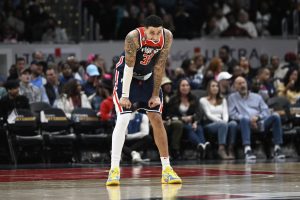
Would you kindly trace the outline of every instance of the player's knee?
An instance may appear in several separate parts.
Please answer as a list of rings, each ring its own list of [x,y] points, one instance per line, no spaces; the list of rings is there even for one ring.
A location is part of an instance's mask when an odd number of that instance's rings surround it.
[[[152,113],[148,113],[148,118],[149,118],[151,123],[154,125],[162,125],[163,123],[161,116],[159,113],[154,113],[154,112]]]

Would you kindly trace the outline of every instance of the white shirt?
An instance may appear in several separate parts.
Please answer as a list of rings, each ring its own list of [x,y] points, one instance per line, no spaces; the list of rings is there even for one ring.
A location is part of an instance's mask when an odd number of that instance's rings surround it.
[[[249,35],[253,38],[256,38],[258,36],[256,28],[254,24],[252,23],[254,22],[249,21],[243,24],[239,22],[236,23],[237,26],[247,31]]]
[[[216,106],[211,104],[207,99],[207,97],[203,97],[200,99],[200,103],[205,113],[206,117],[210,120],[214,122],[228,122],[229,119],[227,102],[225,98],[223,98],[222,104]]]

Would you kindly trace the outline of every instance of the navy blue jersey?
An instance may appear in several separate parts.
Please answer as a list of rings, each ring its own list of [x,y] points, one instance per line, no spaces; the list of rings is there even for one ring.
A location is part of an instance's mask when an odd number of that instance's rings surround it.
[[[150,40],[146,40],[145,32],[144,31],[144,26],[136,29],[139,34],[139,47],[136,54],[136,60],[133,71],[133,78],[131,82],[129,99],[131,103],[136,105],[134,109],[138,109],[141,112],[155,112],[162,113],[163,103],[153,108],[148,107],[148,102],[152,95],[154,85],[153,70],[162,48],[164,47],[164,43],[165,37],[163,32],[158,42],[154,42]],[[132,112],[132,109],[127,109],[120,106],[119,100],[122,95],[122,79],[124,71],[125,63],[125,53],[123,52],[118,63],[116,65],[115,81],[115,85],[113,94],[113,98],[115,106],[117,112],[122,114]],[[163,101],[162,95],[162,91],[160,89],[159,97],[161,102]]]
[[[135,61],[133,76],[142,76],[148,74],[152,72],[155,64],[160,54],[161,50],[164,46],[164,39],[165,41],[164,30],[158,42],[156,42],[156,43],[151,40],[146,40],[145,32],[144,31],[144,27],[140,27],[136,29],[138,31],[139,35],[139,47],[136,54],[136,63]],[[125,52],[121,55],[125,56]]]

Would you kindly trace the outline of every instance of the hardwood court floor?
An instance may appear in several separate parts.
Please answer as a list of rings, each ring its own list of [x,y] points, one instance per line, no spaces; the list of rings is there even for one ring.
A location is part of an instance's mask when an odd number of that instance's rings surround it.
[[[20,166],[24,169],[4,169],[0,170],[0,200],[95,200],[104,200],[109,199],[113,200],[124,199],[226,199],[300,199],[300,161],[287,161],[283,163],[272,162],[259,162],[252,164],[246,164],[243,162],[224,162],[212,164],[202,163],[178,163],[174,168],[178,174],[183,178],[183,185],[160,185],[161,168],[159,163],[152,163],[146,166],[123,166],[121,169],[121,186],[117,187],[106,187],[105,183],[108,171],[108,166],[92,165],[73,165],[72,167],[54,166],[50,168],[28,169],[28,166]],[[29,166],[37,168],[40,166]]]

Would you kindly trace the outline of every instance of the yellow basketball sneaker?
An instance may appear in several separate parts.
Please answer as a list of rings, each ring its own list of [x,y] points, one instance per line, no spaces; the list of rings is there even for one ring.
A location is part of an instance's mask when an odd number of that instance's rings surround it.
[[[181,178],[178,176],[171,166],[167,166],[162,172],[162,176],[161,181],[162,184],[181,184],[182,182]]]
[[[106,186],[115,186],[120,185],[120,169],[118,167],[114,167],[116,168],[110,169],[108,179],[106,183]]]

